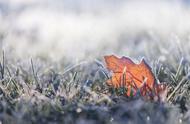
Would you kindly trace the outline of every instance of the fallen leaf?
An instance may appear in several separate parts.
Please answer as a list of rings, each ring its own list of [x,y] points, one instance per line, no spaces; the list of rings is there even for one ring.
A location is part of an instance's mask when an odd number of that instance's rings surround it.
[[[134,95],[139,91],[142,96],[153,95],[155,95],[159,96],[158,94],[165,90],[165,86],[163,86],[156,84],[156,81],[154,75],[151,70],[151,69],[144,59],[143,58],[139,64],[134,63],[130,58],[126,57],[119,58],[113,55],[109,55],[111,56],[104,56],[107,67],[107,69],[111,71],[113,73],[111,79],[107,80],[107,84],[115,88],[118,88],[123,87],[127,89],[126,95],[130,97],[132,92],[133,94],[131,95]]]

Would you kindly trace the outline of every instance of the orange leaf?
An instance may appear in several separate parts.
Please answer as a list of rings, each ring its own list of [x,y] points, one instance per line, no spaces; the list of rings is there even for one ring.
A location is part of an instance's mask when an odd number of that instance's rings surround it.
[[[141,95],[145,96],[146,95],[153,92],[157,95],[159,91],[160,93],[160,88],[158,85],[154,85],[156,84],[155,78],[151,70],[151,69],[146,62],[145,62],[143,58],[142,61],[138,64],[134,63],[131,59],[126,57],[118,58],[116,56],[113,55],[109,56],[104,56],[105,60],[108,70],[112,71],[113,74],[111,78],[107,82],[107,84],[115,88],[125,87],[127,90],[126,96],[130,96],[132,91],[134,94],[138,91],[140,91]]]

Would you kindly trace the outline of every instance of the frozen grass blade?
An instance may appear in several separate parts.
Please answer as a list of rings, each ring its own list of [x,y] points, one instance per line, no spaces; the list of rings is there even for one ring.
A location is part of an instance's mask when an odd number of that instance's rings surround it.
[[[32,72],[36,85],[37,83],[37,88],[40,88],[40,85],[38,81],[37,73],[35,71],[33,61],[31,58],[31,64]]]
[[[0,67],[1,79],[4,79],[5,67],[5,59],[4,50],[2,56],[2,61],[0,63]]]

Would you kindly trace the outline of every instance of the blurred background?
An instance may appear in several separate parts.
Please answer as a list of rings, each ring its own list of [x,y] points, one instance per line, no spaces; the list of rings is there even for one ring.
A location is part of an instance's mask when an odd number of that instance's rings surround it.
[[[174,55],[189,54],[190,39],[189,35],[190,31],[190,0],[111,0],[34,0],[0,0],[0,49],[9,54],[9,53],[15,57],[25,58],[32,57],[46,57],[54,60],[58,60],[65,58],[76,61],[81,59],[88,58],[100,57],[106,54],[115,54],[136,57],[136,56],[140,57],[145,56],[148,58],[159,58],[164,61],[172,52],[181,51]]]

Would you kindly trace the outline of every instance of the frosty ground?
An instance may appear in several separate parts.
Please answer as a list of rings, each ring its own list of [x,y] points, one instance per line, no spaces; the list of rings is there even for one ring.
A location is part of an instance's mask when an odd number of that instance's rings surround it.
[[[97,0],[93,3],[80,0],[77,2],[62,1],[54,2],[42,0],[41,2],[34,0],[27,2],[21,0],[11,1],[12,2],[0,1],[0,24],[1,22],[0,34],[0,122],[9,124],[42,123],[56,124],[61,123],[94,124],[99,123],[106,124],[110,123],[117,124],[132,123],[147,124],[166,124],[190,123],[190,98],[189,94],[190,90],[190,46],[189,31],[190,27],[189,6],[183,3],[174,1],[172,2],[159,1],[155,2],[141,2],[137,1],[133,2],[129,2],[121,1],[117,3]],[[157,102],[145,100],[139,96],[129,98],[122,95],[122,92],[118,89],[113,89],[106,85],[106,80],[111,77],[111,73],[106,69],[103,56],[113,54],[119,56],[127,56],[138,63],[143,57],[151,67],[156,79],[157,83],[164,82],[171,88],[168,94],[168,100],[164,102]]]

